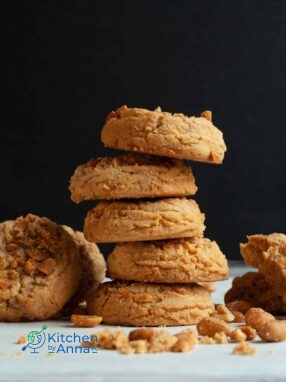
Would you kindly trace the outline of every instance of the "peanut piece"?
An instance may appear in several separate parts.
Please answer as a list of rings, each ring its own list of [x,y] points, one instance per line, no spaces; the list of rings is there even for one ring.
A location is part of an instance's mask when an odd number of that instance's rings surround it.
[[[262,325],[257,329],[258,334],[264,341],[271,342],[276,342],[285,341],[286,339],[286,320],[268,320]]]
[[[20,336],[19,337],[17,341],[17,344],[22,344],[26,343],[26,337],[22,335]]]
[[[40,264],[39,269],[41,272],[47,275],[51,274],[54,270],[56,265],[56,260],[52,258],[47,258]]]
[[[141,329],[136,329],[131,331],[129,334],[129,341],[141,340],[145,340],[149,342],[150,342],[152,338],[156,335],[156,331],[154,329],[144,328],[139,328]]]
[[[192,350],[194,346],[195,345],[191,342],[185,339],[180,339],[172,346],[171,351],[174,352],[188,352]]]
[[[204,110],[201,114],[201,118],[202,117],[210,121],[212,121],[212,112],[208,110],[206,110],[205,112]]]
[[[72,323],[74,327],[85,327],[85,328],[98,326],[101,323],[102,319],[103,318],[95,315],[81,315],[73,314],[71,317],[71,323]]]
[[[245,317],[245,322],[250,326],[258,331],[262,326],[265,323],[270,320],[270,321],[275,320],[275,317],[271,314],[267,312],[260,308],[251,308],[246,312]]]
[[[231,331],[231,329],[229,325],[225,322],[217,318],[213,317],[207,317],[203,319],[202,319],[197,326],[197,329],[200,335],[211,337],[214,337],[215,334],[219,332],[223,332],[227,335],[229,335]]]

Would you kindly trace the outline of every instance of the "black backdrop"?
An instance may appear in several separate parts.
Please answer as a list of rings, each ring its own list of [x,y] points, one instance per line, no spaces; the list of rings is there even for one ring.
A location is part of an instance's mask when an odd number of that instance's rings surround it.
[[[120,1],[50,1],[14,2],[5,15],[7,25],[4,37],[8,51],[2,57],[8,59],[8,90],[4,92],[7,117],[1,124],[0,157],[1,161],[0,220],[10,219],[30,212],[47,216],[58,222],[81,228],[85,213],[94,203],[73,204],[70,200],[68,182],[76,166],[92,157],[118,154],[113,150],[105,149],[100,141],[100,131],[107,113],[121,105],[155,108],[158,104],[167,111],[196,115],[205,109],[213,109],[214,123],[223,130],[228,151],[222,166],[191,162],[199,188],[196,198],[206,215],[206,236],[216,240],[229,258],[239,258],[238,242],[245,240],[246,234],[285,231],[286,201],[286,128],[285,123],[286,89],[286,1],[225,0],[193,1],[124,0]]]

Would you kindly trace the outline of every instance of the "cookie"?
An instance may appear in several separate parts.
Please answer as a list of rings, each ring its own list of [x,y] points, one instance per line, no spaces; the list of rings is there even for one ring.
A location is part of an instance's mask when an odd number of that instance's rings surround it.
[[[281,296],[286,295],[286,235],[281,233],[275,233],[268,235],[256,235],[248,236],[248,243],[240,245],[241,254],[247,263],[251,266],[258,268],[259,272],[263,274],[268,283],[271,287],[273,291]]]
[[[95,208],[88,212],[87,216],[84,223],[84,235],[88,241],[100,243],[111,242],[124,242],[154,240],[183,237],[202,236],[204,229],[204,214],[201,213],[197,204],[194,200],[183,198],[168,198],[159,200],[145,201],[128,201],[100,202]]]
[[[226,149],[222,133],[219,129],[215,127],[211,121],[210,113],[202,113],[202,117],[187,117],[182,114],[172,114],[167,112],[163,112],[158,108],[153,111],[139,108],[130,108],[123,106],[115,112],[110,113],[102,130],[101,137],[102,141],[106,146],[118,149],[126,150],[174,158],[192,160],[211,163],[222,163]]]
[[[194,195],[197,189],[191,169],[178,160],[153,156],[143,156],[131,154],[113,158],[100,158],[92,160],[85,164],[78,167],[75,172],[70,181],[71,198],[74,202],[78,203],[84,200],[106,199],[139,198],[170,197],[176,197]]]
[[[76,244],[79,251],[81,257],[82,269],[82,273],[78,289],[75,295],[73,296],[72,301],[73,304],[77,304],[83,302],[88,298],[89,294],[92,294],[103,280],[105,276],[105,272],[106,268],[104,258],[100,251],[98,247],[95,243],[88,242],[84,237],[83,232],[76,231],[71,228],[67,226],[63,226],[66,231],[72,236]]]
[[[88,313],[97,315],[103,318],[103,323],[112,325],[135,326],[172,326],[196,324],[203,318],[211,314],[214,310],[214,306],[209,294],[203,287],[195,284],[183,284],[179,285],[132,283],[112,283],[107,283],[101,284],[92,297],[87,302],[87,309]]]
[[[78,249],[71,236],[59,225],[54,223],[45,217],[41,218],[29,213],[26,217],[21,217],[13,221],[4,222],[0,224],[0,321],[8,321],[12,322],[34,320],[43,320],[55,316],[75,293],[79,284],[82,269]]]
[[[228,275],[228,267],[226,259],[215,242],[205,238],[184,238],[162,241],[137,242],[117,244],[112,252],[108,257],[107,262],[108,272],[111,278],[122,280],[139,281],[157,283],[191,283],[217,281],[227,279]]]
[[[277,295],[268,282],[263,274],[256,272],[249,272],[241,276],[235,277],[233,280],[232,287],[226,293],[224,299],[226,304],[236,300],[243,300],[249,303],[254,307],[259,307],[269,312],[276,314],[282,313],[286,313],[286,293],[282,296]]]

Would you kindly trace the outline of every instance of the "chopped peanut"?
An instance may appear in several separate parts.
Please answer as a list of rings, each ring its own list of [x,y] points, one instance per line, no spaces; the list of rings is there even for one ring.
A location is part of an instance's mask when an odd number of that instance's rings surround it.
[[[276,342],[285,341],[286,339],[286,320],[268,320],[262,325],[257,329],[258,334],[261,338],[263,340],[269,342]]]
[[[230,327],[226,322],[214,317],[207,317],[203,319],[202,319],[197,326],[197,329],[200,335],[205,335],[210,337],[214,337],[215,333],[219,332],[223,332],[227,335],[229,335],[231,331]]]
[[[20,336],[19,337],[17,341],[17,344],[22,344],[26,343],[26,337],[22,335]]]
[[[201,114],[201,118],[202,117],[210,121],[212,121],[212,112],[208,110],[206,110],[205,112],[204,110]]]
[[[152,338],[156,335],[156,331],[154,329],[146,328],[139,328],[141,329],[136,329],[131,331],[129,334],[129,341],[140,340],[146,340],[149,342],[150,342]]]
[[[103,318],[95,315],[83,315],[73,314],[71,317],[71,323],[72,323],[74,327],[84,327],[86,328],[98,326],[101,323],[102,319]]]

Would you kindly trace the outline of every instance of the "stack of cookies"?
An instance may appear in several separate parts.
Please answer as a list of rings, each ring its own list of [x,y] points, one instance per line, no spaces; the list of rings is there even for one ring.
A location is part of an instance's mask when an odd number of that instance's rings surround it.
[[[197,283],[223,280],[227,278],[228,268],[226,259],[215,242],[203,237],[204,227],[204,217],[195,201],[186,197],[194,195],[197,189],[192,171],[180,159],[216,163],[221,163],[226,149],[221,132],[211,123],[211,112],[205,112],[199,117],[187,117],[181,114],[163,113],[159,107],[154,111],[124,106],[109,115],[102,131],[102,142],[109,147],[136,152],[113,158],[98,158],[78,167],[71,179],[70,186],[72,200],[77,203],[84,200],[101,200],[87,215],[84,225],[84,235],[87,240],[97,243],[117,243],[107,260],[108,273],[114,281],[102,284],[87,301],[87,313],[101,316],[106,324],[135,326],[184,325],[195,324],[213,312],[214,306],[208,290]]]
[[[252,267],[257,268],[259,272],[248,272],[241,276],[234,278],[231,289],[225,295],[225,302],[230,303],[234,301],[241,300],[248,302],[252,306],[262,308],[267,311],[276,314],[286,314],[286,235],[281,233],[273,233],[268,235],[259,234],[248,236],[248,242],[240,245],[241,254],[247,264]]]

